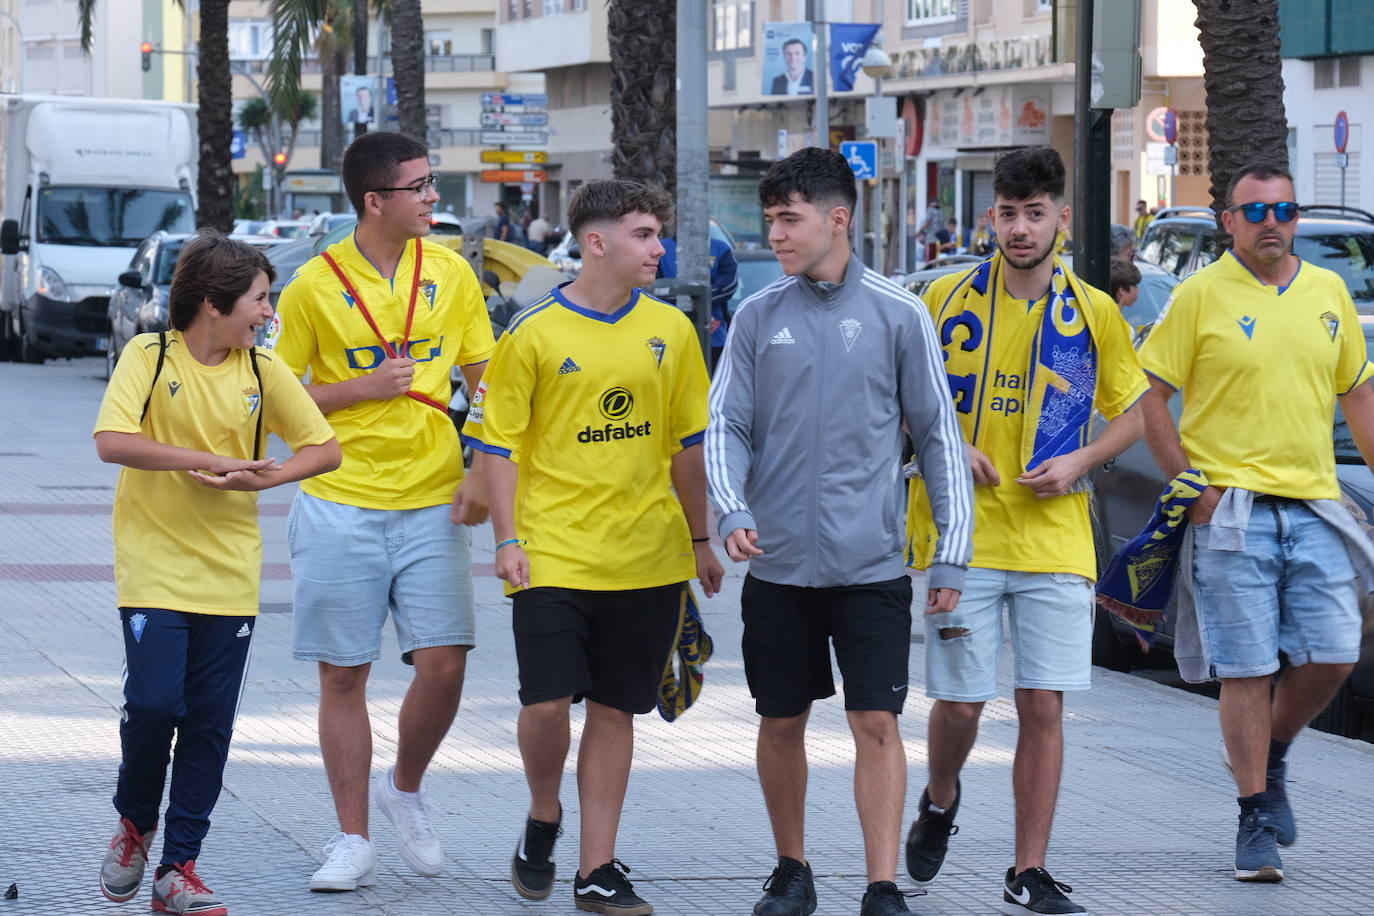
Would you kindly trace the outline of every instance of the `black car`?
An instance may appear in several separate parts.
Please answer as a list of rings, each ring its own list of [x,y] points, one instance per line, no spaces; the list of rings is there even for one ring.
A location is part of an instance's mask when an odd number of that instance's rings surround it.
[[[1374,214],[1355,208],[1330,205],[1301,206],[1293,248],[1294,253],[1305,261],[1334,271],[1345,279],[1357,307],[1374,307]],[[1176,207],[1162,210],[1148,226],[1138,249],[1138,258],[1157,264],[1182,278],[1215,260],[1222,254],[1214,213],[1206,208]]]
[[[121,352],[130,339],[140,333],[165,329],[168,321],[168,295],[178,256],[189,235],[158,232],[143,241],[136,250],[127,270],[119,275],[117,288],[110,298],[108,306],[109,331],[105,352],[105,375],[108,379]]]
[[[1092,506],[1099,567],[1103,570],[1114,552],[1144,529],[1166,482],[1143,439],[1093,473],[1094,494]],[[1360,661],[1332,702],[1312,724],[1321,730],[1358,738],[1368,725],[1374,729],[1374,600],[1362,594],[1363,632]],[[1374,474],[1365,464],[1338,409],[1333,433],[1341,500],[1367,534],[1374,536]],[[1139,649],[1134,632],[1125,622],[1098,607],[1093,642],[1093,664],[1120,671],[1144,666],[1148,660]],[[1158,654],[1171,659],[1173,648],[1173,621],[1166,618],[1150,656]],[[1374,339],[1374,310],[1360,315],[1367,344]],[[1176,425],[1182,409],[1182,397],[1176,394],[1169,403]],[[1138,336],[1137,347],[1148,335],[1148,328]]]

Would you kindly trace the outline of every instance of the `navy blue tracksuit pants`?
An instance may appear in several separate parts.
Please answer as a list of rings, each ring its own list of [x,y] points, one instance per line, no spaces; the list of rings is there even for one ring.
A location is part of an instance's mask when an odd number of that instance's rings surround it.
[[[173,760],[170,794],[164,825],[162,865],[197,859],[219,793],[250,651],[256,617],[211,615],[149,608],[120,608],[126,655],[120,735],[122,754],[114,803],[116,810],[142,833],[157,825],[169,760]]]

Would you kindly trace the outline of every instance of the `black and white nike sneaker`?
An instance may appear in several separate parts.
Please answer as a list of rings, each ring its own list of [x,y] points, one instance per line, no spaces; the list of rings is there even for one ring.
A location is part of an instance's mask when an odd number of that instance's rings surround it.
[[[1072,892],[1072,887],[1057,881],[1042,867],[1032,867],[1016,875],[1013,867],[1008,869],[1005,880],[1003,901],[1000,912],[1006,916],[1039,916],[1043,914],[1086,914],[1087,910],[1068,899],[1067,894]]]
[[[611,916],[648,916],[654,912],[653,907],[636,894],[632,884],[625,875],[631,870],[617,858],[596,868],[588,877],[583,878],[579,871],[574,884],[575,905],[578,910],[607,914]]]

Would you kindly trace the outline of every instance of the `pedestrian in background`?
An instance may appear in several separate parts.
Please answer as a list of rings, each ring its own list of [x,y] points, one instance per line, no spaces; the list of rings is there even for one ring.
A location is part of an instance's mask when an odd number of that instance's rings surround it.
[[[114,801],[120,820],[101,867],[100,890],[117,903],[135,897],[143,882],[171,760],[172,774],[161,859],[155,873],[151,907],[158,912],[224,916],[228,909],[206,885],[195,868],[219,793],[258,614],[262,550],[255,492],[330,471],[341,463],[338,442],[316,406],[280,359],[253,347],[257,334],[273,316],[267,292],[276,272],[263,253],[204,229],[181,250],[169,294],[170,331],[137,335],[124,349],[102,401],[94,433],[100,459],[123,466],[115,493],[113,516],[116,582],[126,656],[120,729],[121,761]],[[263,456],[268,433],[277,433],[296,453],[283,463]]]
[[[736,290],[738,266],[732,248],[724,239],[711,238],[709,242],[710,260],[710,274],[711,316],[708,339],[711,354],[710,369],[714,372],[725,343],[730,320],[728,305]],[[664,253],[658,263],[658,276],[666,278],[676,277],[678,269],[676,239],[670,236],[662,239]]]
[[[315,891],[350,891],[375,882],[376,855],[369,834],[368,803],[373,738],[365,693],[372,663],[380,657],[382,628],[391,615],[403,661],[416,671],[399,713],[395,764],[378,775],[373,796],[396,830],[400,854],[416,875],[438,876],[446,861],[421,791],[423,774],[456,717],[469,649],[476,645],[469,528],[487,516],[483,491],[476,472],[466,481],[459,438],[447,411],[452,367],[459,366],[470,389],[475,391],[494,343],[482,292],[467,261],[450,249],[424,240],[438,196],[425,145],[397,133],[376,131],[354,140],[343,156],[343,183],[359,219],[356,230],[302,266],[281,294],[276,352],[300,376],[310,373],[309,392],[338,432],[345,459],[343,468],[304,484],[293,503],[289,522],[294,588],[294,658],[316,663],[320,680],[319,742],[340,831],[325,845],[325,862],[309,881]]]
[[[498,202],[494,204],[494,208],[496,215],[496,221],[494,229],[494,237],[501,241],[512,241],[512,223],[507,213],[507,209],[504,203]]]
[[[1133,229],[1137,240],[1143,240],[1146,229],[1154,217],[1154,212],[1147,209],[1147,202],[1143,199],[1136,201],[1135,210],[1136,215],[1133,223]]]
[[[1112,261],[1119,261],[1129,264],[1133,263],[1136,258],[1136,238],[1131,229],[1123,224],[1113,223],[1109,227],[1110,249],[1110,257]]]
[[[1019,734],[1012,770],[1016,859],[1005,875],[1002,914],[1083,913],[1045,868],[1063,761],[1063,692],[1090,688],[1096,557],[1085,475],[1129,447],[1141,434],[1141,413],[1131,408],[1147,387],[1125,321],[1108,295],[1085,284],[1054,255],[1056,233],[1069,223],[1063,161],[1053,149],[1037,146],[1007,152],[993,166],[993,219],[999,252],[970,270],[938,278],[926,292],[973,474],[976,511],[972,562],[958,608],[928,607],[924,616],[927,694],[935,700],[929,723],[929,777],[905,845],[908,873],[922,886],[934,880],[943,865],[962,797],[960,773],[975,742],[983,705],[997,696],[998,659],[1003,642],[1003,605],[1009,608]],[[935,573],[940,567],[927,480],[913,481],[908,502],[909,564]],[[1094,441],[1089,436],[1094,410],[1109,421]]]
[[[1296,821],[1287,793],[1287,750],[1301,730],[1327,705],[1357,662],[1361,648],[1360,573],[1368,590],[1372,547],[1340,500],[1330,422],[1338,402],[1365,463],[1374,465],[1374,375],[1359,318],[1342,277],[1291,253],[1299,217],[1291,173],[1275,163],[1253,162],[1236,171],[1228,189],[1221,224],[1234,241],[1231,250],[1183,281],[1140,352],[1152,384],[1144,402],[1148,443],[1168,478],[1195,467],[1209,485],[1191,506],[1181,565],[1185,600],[1177,614],[1175,657],[1185,681],[1221,680],[1220,721],[1239,806],[1234,875],[1241,881],[1280,881],[1284,873],[1278,848],[1297,841]],[[1177,432],[1167,404],[1181,389],[1184,409]],[[1289,664],[1273,689],[1281,651]]]
[[[530,221],[526,229],[527,247],[536,253],[541,255],[546,255],[548,250],[548,240],[552,227],[550,223],[540,213]]]
[[[662,224],[671,218],[672,200],[664,191],[637,182],[611,179],[583,183],[570,198],[567,214],[585,265],[576,280],[562,285],[511,320],[476,396],[463,433],[487,461],[498,574],[511,597],[521,708],[516,732],[532,799],[511,866],[513,886],[525,899],[546,900],[554,881],[553,848],[561,829],[560,783],[570,743],[570,706],[585,698],[586,716],[576,765],[581,821],[580,865],[573,882],[576,909],[625,916],[651,914],[654,908],[636,893],[614,848],[632,763],[635,715],[654,710],[666,664],[675,650],[690,578],[698,577],[709,598],[719,589],[723,570],[709,543],[702,441],[706,425],[707,374],[697,333],[681,310],[641,292],[655,278]]]
[[[1134,305],[1139,295],[1139,288],[1142,278],[1139,268],[1132,262],[1114,259],[1110,262],[1109,293],[1117,304],[1123,311]]]
[[[737,311],[712,388],[706,462],[721,535],[731,560],[751,563],[741,596],[744,668],[760,719],[756,762],[778,857],[754,916],[802,916],[816,909],[814,878],[805,850],[806,726],[812,702],[834,695],[831,644],[844,679],[846,714],[856,747],[854,796],[863,832],[867,879],[861,916],[886,916],[910,912],[895,881],[907,763],[897,722],[908,691],[912,585],[902,566],[899,478],[903,424],[918,447],[938,533],[925,604],[950,611],[959,599],[970,547],[971,483],[929,316],[917,298],[862,264],[849,247],[850,220],[857,195],[853,172],[841,154],[808,147],[772,165],[758,185],[770,240],[786,275],[744,301]]]

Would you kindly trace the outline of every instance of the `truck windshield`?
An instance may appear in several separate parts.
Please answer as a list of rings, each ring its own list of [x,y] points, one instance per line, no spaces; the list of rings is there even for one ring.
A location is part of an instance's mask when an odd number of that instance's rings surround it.
[[[186,191],[129,188],[74,187],[44,187],[40,193],[36,216],[37,238],[40,243],[134,248],[147,237],[160,230],[178,234],[195,232],[194,215],[190,196]]]

